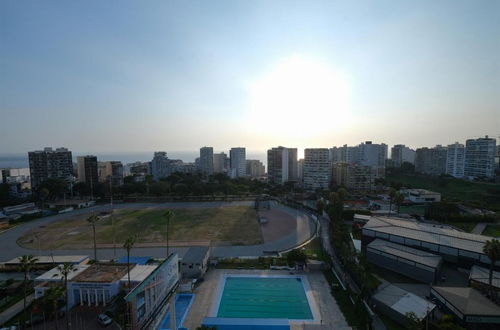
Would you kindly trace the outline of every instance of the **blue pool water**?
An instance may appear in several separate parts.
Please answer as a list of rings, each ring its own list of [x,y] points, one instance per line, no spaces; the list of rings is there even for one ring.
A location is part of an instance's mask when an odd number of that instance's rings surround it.
[[[225,283],[217,314],[217,318],[232,318],[275,319],[291,319],[300,320],[313,319],[313,317],[301,278],[297,277],[226,277]]]
[[[182,327],[182,324],[189,310],[194,299],[195,294],[177,294],[175,302],[176,327],[177,329]],[[159,328],[159,330],[170,330],[170,310],[166,315]]]

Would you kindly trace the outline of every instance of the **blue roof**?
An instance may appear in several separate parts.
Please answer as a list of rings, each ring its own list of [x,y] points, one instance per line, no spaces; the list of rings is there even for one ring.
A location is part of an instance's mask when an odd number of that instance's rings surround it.
[[[148,256],[145,257],[130,257],[130,263],[133,263],[139,265],[144,265],[152,258]],[[116,261],[118,263],[127,263],[127,256],[123,256]]]

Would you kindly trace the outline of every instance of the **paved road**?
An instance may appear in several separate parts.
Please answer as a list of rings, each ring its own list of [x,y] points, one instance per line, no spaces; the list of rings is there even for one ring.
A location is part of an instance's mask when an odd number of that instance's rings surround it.
[[[479,234],[479,236],[483,232],[487,225],[487,223],[478,223],[474,228],[472,231],[473,234]]]
[[[1,325],[8,321],[13,317],[23,310],[24,304],[23,298],[19,301],[10,307],[6,310],[1,313],[0,314],[0,325]],[[34,294],[30,294],[32,295],[27,296],[26,303],[28,307],[34,299]]]
[[[297,230],[293,233],[274,241],[259,245],[243,246],[219,246],[212,249],[211,255],[215,257],[228,257],[261,256],[266,255],[266,251],[283,251],[294,247],[309,239],[315,230],[314,221],[305,213],[273,202],[272,207],[286,212],[295,217],[297,224]],[[0,262],[4,262],[25,254],[39,255],[39,251],[21,247],[16,242],[21,235],[30,230],[55,221],[83,214],[102,211],[111,209],[109,205],[105,205],[84,209],[76,210],[70,213],[56,215],[39,219],[20,225],[0,234]],[[162,207],[168,208],[197,207],[246,206],[255,204],[250,201],[237,201],[235,202],[183,202],[161,203],[131,203],[114,205],[114,209],[129,208]],[[131,252],[131,256],[149,256],[157,258],[164,257],[166,253],[166,247],[150,247],[148,248],[134,248]],[[52,253],[56,255],[86,255],[93,256],[93,249],[72,249],[68,250],[41,251],[42,255],[48,255]],[[110,259],[126,255],[126,250],[119,248],[115,249],[98,249],[98,259]],[[171,251],[178,253],[181,258],[189,247],[170,247]]]

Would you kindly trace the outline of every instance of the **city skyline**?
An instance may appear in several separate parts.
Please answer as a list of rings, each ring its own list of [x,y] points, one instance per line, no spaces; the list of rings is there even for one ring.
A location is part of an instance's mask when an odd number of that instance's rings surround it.
[[[413,148],[458,142],[487,135],[498,137],[500,130],[500,37],[500,4],[496,1],[450,1],[409,3],[381,1],[375,3],[323,2],[221,2],[199,3],[151,2],[146,5],[129,2],[43,3],[25,1],[0,3],[1,41],[0,110],[2,114],[0,149],[2,154],[20,153],[47,145],[64,145],[78,151],[109,152],[134,152],[144,150],[196,150],[203,145],[213,145],[215,150],[229,150],[232,146],[243,145],[249,150],[263,151],[272,146],[285,145],[299,148],[353,145],[369,140],[390,145],[404,144]]]

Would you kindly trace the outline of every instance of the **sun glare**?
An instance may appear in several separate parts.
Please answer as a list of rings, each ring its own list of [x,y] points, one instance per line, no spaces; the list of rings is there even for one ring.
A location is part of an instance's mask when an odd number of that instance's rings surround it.
[[[345,78],[326,64],[320,61],[296,55],[280,63],[270,72],[250,84],[249,92],[250,96],[248,116],[253,125],[252,129],[264,134],[289,139],[297,139],[322,135],[343,127],[349,120],[348,102],[349,96],[349,88]]]

